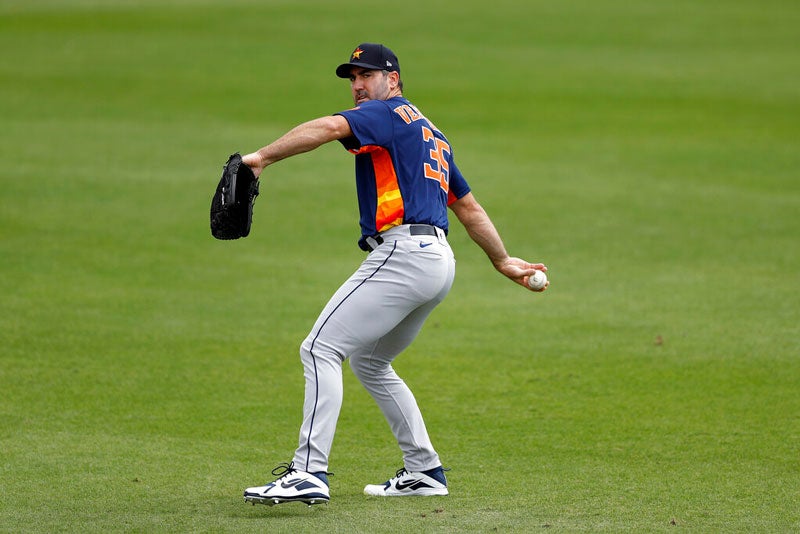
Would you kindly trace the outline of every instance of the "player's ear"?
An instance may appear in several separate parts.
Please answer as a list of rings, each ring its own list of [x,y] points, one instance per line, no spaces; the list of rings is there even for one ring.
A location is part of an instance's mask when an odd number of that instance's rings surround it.
[[[395,71],[392,71],[388,73],[389,81],[389,89],[393,89],[399,86],[399,82],[400,78],[399,73]]]

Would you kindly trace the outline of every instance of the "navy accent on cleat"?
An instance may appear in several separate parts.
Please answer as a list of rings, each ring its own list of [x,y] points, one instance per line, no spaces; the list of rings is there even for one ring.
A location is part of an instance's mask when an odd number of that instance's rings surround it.
[[[443,468],[440,466],[434,469],[418,472],[410,472],[403,468],[398,471],[394,477],[382,484],[367,485],[364,490],[365,494],[376,496],[425,496],[448,495],[447,484]]]
[[[312,473],[295,469],[292,463],[278,465],[271,473],[279,477],[274,481],[263,486],[247,488],[244,492],[244,498],[246,502],[262,504],[270,506],[287,502],[302,502],[309,505],[326,503],[330,500],[327,476],[333,474],[324,472]]]

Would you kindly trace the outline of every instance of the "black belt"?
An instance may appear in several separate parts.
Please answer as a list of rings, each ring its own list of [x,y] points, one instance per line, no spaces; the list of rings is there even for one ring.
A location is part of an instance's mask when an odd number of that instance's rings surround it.
[[[435,227],[431,225],[421,224],[410,224],[408,230],[409,228],[409,234],[413,236],[425,235],[432,236],[437,236],[437,232]],[[377,235],[375,236],[371,236],[371,239],[378,245],[382,244],[385,241],[381,235]],[[371,251],[373,249],[368,243],[367,245]]]
[[[436,236],[437,234],[435,226],[430,225],[412,224],[409,228],[410,235],[423,235]]]

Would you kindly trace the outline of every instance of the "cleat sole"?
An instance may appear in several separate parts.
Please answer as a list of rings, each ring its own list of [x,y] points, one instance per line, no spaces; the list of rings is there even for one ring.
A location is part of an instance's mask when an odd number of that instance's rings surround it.
[[[309,506],[320,504],[328,504],[329,499],[319,497],[307,498],[309,497],[285,498],[268,498],[251,495],[246,495],[244,498],[245,502],[249,502],[254,506],[257,504],[262,504],[268,506],[272,506],[285,503],[294,502],[301,502]]]

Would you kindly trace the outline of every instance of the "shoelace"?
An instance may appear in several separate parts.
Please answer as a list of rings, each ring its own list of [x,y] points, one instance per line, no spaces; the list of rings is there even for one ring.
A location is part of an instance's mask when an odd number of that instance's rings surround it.
[[[271,472],[273,476],[278,477],[276,481],[291,475],[299,470],[294,468],[294,462],[280,464],[275,468]],[[327,476],[334,476],[334,472],[323,472]]]
[[[297,471],[293,466],[293,462],[289,463],[284,463],[280,464],[272,470],[272,475],[277,477],[280,479],[290,475],[296,471]]]

